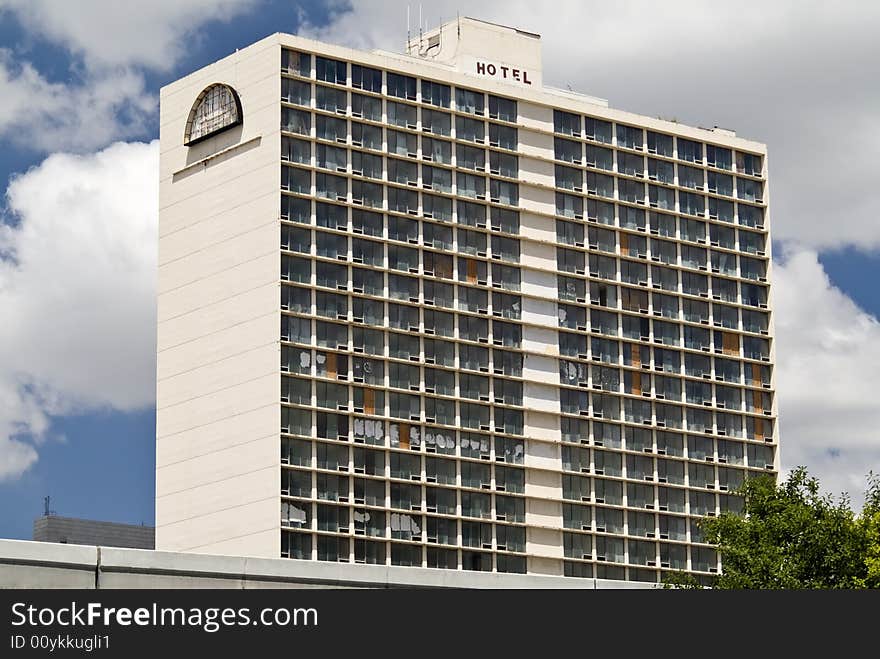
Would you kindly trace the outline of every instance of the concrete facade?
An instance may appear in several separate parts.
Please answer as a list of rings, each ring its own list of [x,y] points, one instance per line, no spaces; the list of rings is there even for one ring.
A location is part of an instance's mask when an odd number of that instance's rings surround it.
[[[708,578],[720,568],[716,554],[701,538],[696,520],[739,505],[729,493],[746,477],[776,472],[778,464],[766,147],[727,130],[692,127],[612,109],[605,100],[543,86],[539,36],[466,18],[410,41],[406,55],[355,50],[283,34],[276,34],[161,89],[156,547],[164,550],[341,561],[657,582],[665,569],[687,569]],[[183,136],[197,97],[215,82],[227,85],[239,94],[244,122],[188,147]]]
[[[480,573],[407,567],[353,565],[284,559],[271,559],[88,546],[60,545],[28,541],[0,540],[0,588],[9,589],[188,589],[230,588],[234,589],[283,588],[301,589],[310,588],[559,588],[582,589],[646,587],[646,585],[596,579],[569,579],[524,575]]]
[[[97,545],[113,547],[124,547],[140,549],[155,549],[155,529],[150,526],[127,524],[63,517],[55,515],[49,515],[35,519],[33,529],[33,540],[37,541],[81,545]]]

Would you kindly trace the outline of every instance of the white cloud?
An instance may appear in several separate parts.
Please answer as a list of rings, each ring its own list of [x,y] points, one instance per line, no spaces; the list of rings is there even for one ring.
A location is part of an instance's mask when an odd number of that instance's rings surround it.
[[[114,71],[84,84],[57,83],[49,82],[29,63],[17,64],[9,51],[0,49],[0,89],[4,90],[0,98],[0,135],[21,146],[41,151],[82,151],[97,148],[114,140],[140,134],[147,129],[149,119],[155,112],[158,103],[153,96],[145,94],[143,76],[127,70]]]
[[[40,152],[67,151],[84,152],[102,147],[115,140],[139,137],[152,133],[158,103],[154,95],[146,93],[143,70],[167,72],[190,49],[200,46],[204,41],[198,30],[211,21],[227,21],[252,7],[256,0],[153,0],[149,2],[128,3],[105,0],[81,0],[77,2],[54,2],[50,0],[0,0],[0,19],[13,14],[28,31],[28,37],[37,35],[72,52],[70,78],[62,82],[47,79],[31,62],[21,60],[8,48],[0,48],[0,135],[21,147]]]
[[[49,435],[51,416],[109,409],[128,411],[150,406],[155,398],[155,320],[156,237],[158,208],[158,143],[116,143],[100,152],[84,156],[57,154],[12,180],[7,191],[7,224],[0,224],[0,307],[5,321],[0,324],[0,391],[0,479],[17,476],[38,457],[34,446]]]
[[[780,415],[781,457],[784,467],[806,465],[821,481],[824,489],[832,493],[847,492],[858,502],[862,499],[867,471],[880,472],[880,405],[876,402],[880,385],[880,323],[830,282],[814,251],[799,251],[789,254],[784,262],[774,266],[777,376]]]
[[[64,47],[76,55],[81,56],[90,69],[124,66],[138,66],[166,72],[193,43],[199,44],[198,28],[210,21],[227,21],[248,10],[255,4],[256,0],[152,0],[148,2],[119,2],[112,0],[78,0],[74,2],[58,2],[54,0],[0,0],[0,9],[12,12],[29,31]]]
[[[853,245],[866,250],[880,249],[880,189],[875,184],[875,155],[880,149],[880,133],[873,127],[880,110],[880,87],[872,83],[880,53],[880,3],[761,2],[754,0],[728,4],[690,0],[671,3],[642,0],[621,0],[611,3],[556,2],[550,12],[542,4],[524,0],[489,0],[463,13],[542,34],[544,51],[544,78],[546,83],[608,98],[612,107],[704,126],[719,125],[736,129],[741,136],[768,143],[774,239],[796,241],[809,248],[826,249]],[[407,1],[377,3],[355,0],[349,4],[335,3],[328,25],[306,25],[302,33],[357,48],[382,48],[402,52],[405,39]],[[443,0],[427,5],[424,19],[430,28],[454,17],[462,5]]]

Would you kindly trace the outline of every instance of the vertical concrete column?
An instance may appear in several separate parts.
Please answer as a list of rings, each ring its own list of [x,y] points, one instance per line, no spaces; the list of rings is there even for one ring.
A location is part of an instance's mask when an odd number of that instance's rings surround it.
[[[520,182],[522,286],[523,302],[523,348],[528,351],[523,364],[525,414],[526,518],[528,524],[527,549],[529,555],[529,573],[562,574],[562,510],[559,501],[562,497],[560,442],[560,415],[558,363],[558,319],[554,213],[555,205],[553,156],[552,109],[520,101],[519,107],[520,179],[529,183]]]

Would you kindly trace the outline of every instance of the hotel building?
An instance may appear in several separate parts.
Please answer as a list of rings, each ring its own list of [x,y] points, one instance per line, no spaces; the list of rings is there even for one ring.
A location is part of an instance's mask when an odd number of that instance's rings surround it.
[[[543,85],[540,38],[532,33],[463,18],[407,43],[407,53],[364,52],[285,34],[271,36],[162,88],[159,230],[156,549],[251,556],[656,582],[668,571],[686,570],[707,578],[722,567],[696,522],[743,505],[731,492],[751,475],[777,472],[777,441],[766,147],[722,128],[698,128],[614,109],[601,99]]]

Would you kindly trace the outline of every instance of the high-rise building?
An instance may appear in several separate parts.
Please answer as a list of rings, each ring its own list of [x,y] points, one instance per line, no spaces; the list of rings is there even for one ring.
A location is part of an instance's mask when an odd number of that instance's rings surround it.
[[[161,91],[161,160],[159,233],[156,540],[158,549],[657,582],[668,569],[708,576],[721,567],[695,521],[742,505],[730,492],[751,475],[777,472],[766,147],[722,128],[697,128],[613,109],[603,100],[543,85],[539,36],[471,19],[460,19],[407,43],[407,54],[366,52],[276,33],[167,86]]]

